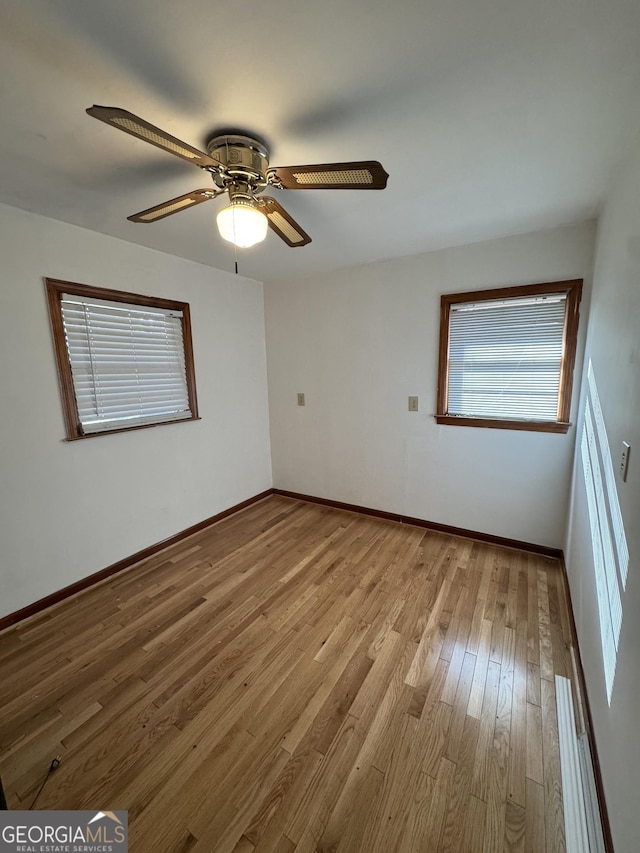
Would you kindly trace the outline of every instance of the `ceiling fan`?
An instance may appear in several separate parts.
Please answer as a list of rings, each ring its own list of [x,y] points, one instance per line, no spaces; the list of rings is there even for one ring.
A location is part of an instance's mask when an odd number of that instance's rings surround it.
[[[214,187],[209,189],[198,189],[129,216],[131,222],[150,223],[227,193],[230,203],[216,216],[221,237],[244,249],[265,239],[268,226],[290,247],[303,246],[311,242],[311,238],[273,197],[261,195],[267,185],[279,189],[385,189],[389,176],[378,161],[365,161],[282,167],[269,167],[269,151],[263,143],[247,135],[231,134],[216,136],[209,140],[205,153],[185,143],[126,110],[94,105],[86,110],[89,115],[192,163],[212,175]]]

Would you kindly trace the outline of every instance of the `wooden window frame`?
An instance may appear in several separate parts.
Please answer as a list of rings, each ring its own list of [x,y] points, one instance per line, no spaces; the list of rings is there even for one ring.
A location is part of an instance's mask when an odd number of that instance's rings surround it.
[[[437,423],[449,425],[559,433],[566,433],[570,427],[570,415],[574,371],[577,347],[577,336],[583,279],[506,287],[441,295],[437,405],[435,418]],[[566,293],[566,307],[557,419],[553,421],[472,417],[448,414],[449,332],[451,306],[461,303],[532,297],[531,296]]]
[[[200,420],[198,413],[189,303],[172,300],[55,279],[44,278],[60,387],[67,442],[71,441],[171,424]],[[187,391],[191,417],[176,419],[159,420],[152,423],[127,426],[87,433],[82,432],[77,406],[71,365],[67,349],[61,303],[64,293],[89,298],[182,312],[182,327]]]

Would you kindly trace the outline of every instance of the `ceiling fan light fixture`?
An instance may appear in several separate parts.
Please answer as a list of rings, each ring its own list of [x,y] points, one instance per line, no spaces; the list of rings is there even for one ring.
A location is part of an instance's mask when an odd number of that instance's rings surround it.
[[[267,217],[258,209],[253,201],[249,199],[234,199],[231,204],[220,211],[217,216],[217,225],[222,238],[240,248],[248,248],[264,240],[267,234],[268,224]]]

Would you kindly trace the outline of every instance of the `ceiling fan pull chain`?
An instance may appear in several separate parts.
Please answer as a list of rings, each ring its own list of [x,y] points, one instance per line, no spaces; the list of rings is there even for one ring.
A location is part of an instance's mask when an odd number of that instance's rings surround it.
[[[235,259],[235,274],[238,275],[238,258],[237,245],[235,237],[235,215],[233,218],[234,242],[233,240]],[[229,163],[229,151],[228,138],[226,138],[225,143],[227,155],[226,162]]]

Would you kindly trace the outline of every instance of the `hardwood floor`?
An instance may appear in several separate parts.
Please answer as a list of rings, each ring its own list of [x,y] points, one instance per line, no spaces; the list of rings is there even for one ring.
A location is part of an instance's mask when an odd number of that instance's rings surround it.
[[[10,808],[28,808],[56,754],[62,759],[37,801],[37,809],[129,809],[131,853],[254,853],[358,853],[468,851],[540,853],[565,850],[554,682],[555,673],[571,678],[569,618],[557,560],[280,497],[270,497],[72,600],[0,635],[0,769]]]

